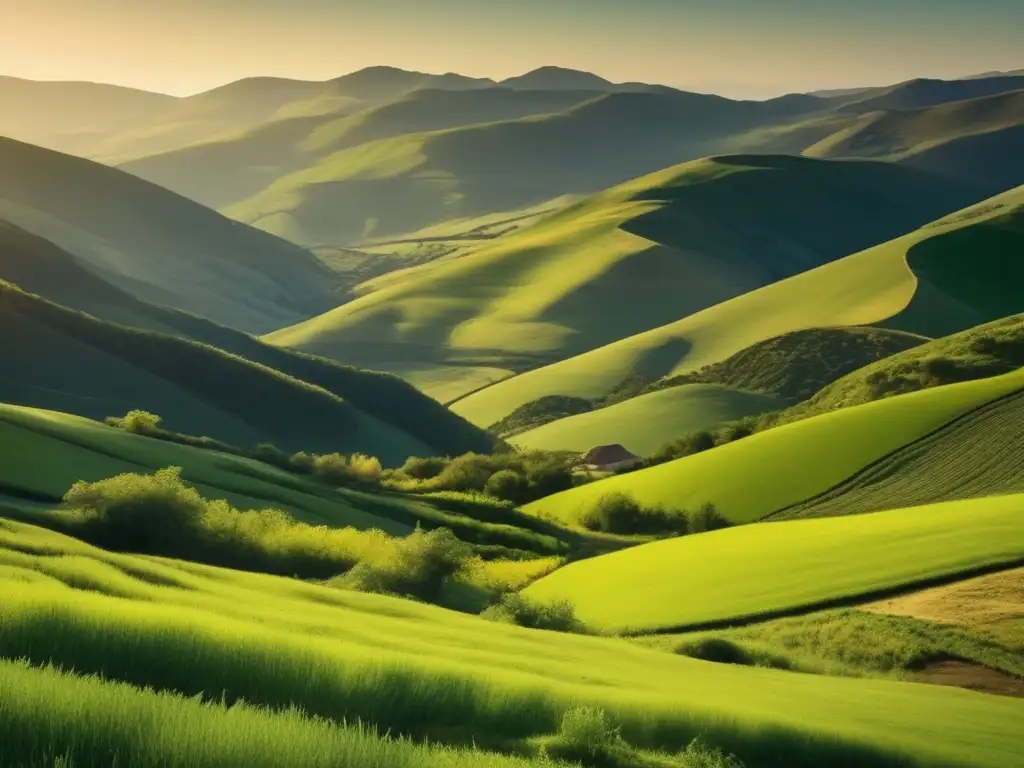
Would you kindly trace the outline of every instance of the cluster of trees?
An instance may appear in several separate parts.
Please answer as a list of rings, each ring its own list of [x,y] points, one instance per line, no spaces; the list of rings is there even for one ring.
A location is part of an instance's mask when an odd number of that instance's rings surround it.
[[[770,426],[773,414],[766,414],[759,417],[752,417],[724,424],[714,431],[704,430],[695,431],[666,444],[644,461],[642,466],[648,467],[696,454],[745,438]]]
[[[591,506],[584,510],[580,518],[580,523],[589,530],[625,535],[664,535],[677,536],[707,532],[732,526],[730,522],[710,502],[693,511],[670,509],[661,506],[645,507],[628,494],[620,492],[613,492],[598,497]]]
[[[538,452],[522,453],[507,452],[488,455],[469,453],[453,458],[410,458],[398,469],[385,471],[382,476],[383,487],[414,493],[455,492],[484,495],[515,505],[521,505],[574,487],[575,478],[572,469],[575,459],[575,455]]]

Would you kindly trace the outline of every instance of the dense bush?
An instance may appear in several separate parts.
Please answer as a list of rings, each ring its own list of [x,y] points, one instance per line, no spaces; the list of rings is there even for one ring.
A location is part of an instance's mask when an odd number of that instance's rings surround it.
[[[532,600],[517,592],[513,592],[502,596],[499,602],[485,610],[481,615],[487,619],[529,628],[578,633],[585,633],[588,629],[576,618],[574,606],[569,601],[556,601],[548,603]]]
[[[691,533],[698,534],[726,528],[732,525],[730,521],[722,515],[712,503],[706,503],[697,510],[689,514],[689,529]]]
[[[575,455],[538,452],[522,453],[506,452],[488,455],[471,453],[448,459],[409,459],[400,469],[383,472],[382,479],[384,486],[395,490],[425,494],[443,491],[469,493],[484,493],[499,499],[522,504],[571,488],[574,481],[572,469]]]
[[[341,486],[348,486],[360,484],[372,484],[378,481],[382,472],[381,462],[377,459],[360,454],[344,455],[337,453],[316,456],[312,462],[314,477],[332,485]]]
[[[689,529],[689,524],[685,513],[657,507],[644,508],[626,493],[614,492],[599,497],[583,514],[580,519],[582,525],[591,530],[620,534],[653,534],[670,533],[680,535],[687,533]]]
[[[398,471],[398,472],[416,480],[427,480],[436,477],[447,465],[449,460],[444,458],[436,457],[430,458],[409,457]]]
[[[527,494],[529,483],[526,477],[510,469],[505,469],[497,472],[490,477],[485,484],[484,491],[489,496],[514,503],[522,503]]]
[[[472,549],[446,529],[439,529],[426,532],[418,529],[407,537],[395,541],[393,546],[377,549],[346,574],[331,580],[331,584],[361,591],[395,595],[429,601],[438,601],[443,584],[462,570],[473,556]]]

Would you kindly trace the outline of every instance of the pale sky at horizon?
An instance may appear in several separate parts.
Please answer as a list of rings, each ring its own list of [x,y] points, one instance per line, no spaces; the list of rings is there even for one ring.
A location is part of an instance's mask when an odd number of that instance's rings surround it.
[[[174,4],[153,0],[0,0],[0,74],[43,80],[92,80],[178,94],[194,93],[245,77],[267,75],[322,80],[378,64],[431,72],[448,72],[501,79],[549,64],[588,70],[615,81],[639,80],[742,98],[763,98],[787,92],[890,83],[917,77],[958,77],[985,71],[1024,68],[1024,0],[475,0],[179,0]]]

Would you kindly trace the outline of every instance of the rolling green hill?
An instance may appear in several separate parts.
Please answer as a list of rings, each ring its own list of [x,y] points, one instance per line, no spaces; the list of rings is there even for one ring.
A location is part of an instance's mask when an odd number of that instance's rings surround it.
[[[510,444],[525,450],[567,450],[583,453],[596,446],[619,443],[638,456],[647,456],[672,439],[696,430],[710,428],[722,423],[778,409],[786,402],[775,397],[715,385],[691,384],[642,395],[604,408],[566,417],[521,433],[509,439]]]
[[[526,512],[575,524],[596,500],[612,492],[626,492],[643,505],[693,510],[706,503],[714,503],[720,512],[735,523],[747,523],[829,490],[886,455],[925,436],[955,418],[1024,387],[1024,368],[1011,374],[916,392],[843,409],[775,428],[711,450],[646,469],[584,485],[527,505]]]
[[[574,355],[664,324],[914,228],[972,198],[970,190],[912,169],[877,163],[839,163],[798,158],[741,156],[694,161],[628,183],[575,203],[530,227],[453,260],[443,260],[368,286],[366,295],[315,319],[268,335],[270,343],[399,373],[431,394],[439,383],[437,371],[462,366],[469,390],[483,368],[517,372]],[[549,394],[603,395],[606,379],[591,380],[588,392],[574,392],[576,377],[561,377],[544,391],[490,408],[476,405],[535,376],[529,372],[462,400],[454,408],[480,426],[489,426],[528,401]],[[684,357],[690,345],[681,339],[653,356],[649,368],[666,365],[669,355]],[[768,328],[759,315],[747,317],[759,330]],[[444,377],[445,392],[453,393],[451,377]],[[614,385],[632,372],[624,367]],[[634,373],[650,372],[639,365]]]
[[[978,498],[998,494],[1024,493],[1024,392],[1018,392],[969,413],[933,433],[886,456],[828,491],[771,515],[771,520],[846,515],[887,509],[894,503],[915,506],[956,499]]]
[[[551,394],[600,398],[632,374],[654,379],[685,374],[718,362],[758,342],[796,330],[831,326],[878,325],[931,337],[943,336],[1024,310],[1024,297],[1016,288],[1020,280],[1024,186],[939,220],[897,239],[735,298],[661,327],[487,387],[452,404],[454,410],[476,424],[491,425],[524,404]]]
[[[1024,75],[962,80],[915,79],[880,89],[872,89],[863,94],[854,94],[848,97],[839,97],[838,101],[843,103],[841,109],[850,112],[866,113],[881,110],[911,110],[1018,90],[1024,87]]]
[[[805,675],[708,663],[653,651],[618,640],[533,631],[485,621],[422,604],[163,559],[115,555],[40,529],[4,521],[0,530],[0,583],[7,598],[0,606],[0,656],[103,677],[86,679],[4,662],[0,682],[3,735],[29,758],[34,741],[77,757],[97,755],[128,727],[139,737],[130,746],[118,741],[120,753],[149,763],[154,755],[205,766],[243,762],[253,765],[455,765],[456,755],[427,753],[414,763],[369,748],[342,750],[334,721],[345,721],[438,746],[452,743],[535,755],[538,740],[553,735],[565,711],[581,705],[603,708],[626,740],[640,747],[676,750],[698,734],[755,766],[805,768],[827,764],[928,768],[951,763],[976,768],[1003,768],[1021,751],[1020,701],[922,685]],[[967,558],[983,550],[986,534],[998,533],[998,509],[981,515]],[[200,709],[165,694],[194,697],[202,691],[213,701]],[[916,540],[933,552],[943,539],[915,529]],[[940,557],[926,564],[923,553],[918,571],[942,569]],[[475,766],[504,766],[475,751]],[[173,723],[174,744],[161,734]],[[772,525],[780,531],[809,523]]]
[[[1014,315],[917,346],[856,370],[823,388],[805,403],[791,410],[792,416],[801,418],[894,395],[960,381],[965,381],[1003,374],[1024,366],[1024,315]]]
[[[647,93],[609,93],[556,114],[402,136],[361,145],[328,155],[309,167],[278,180],[257,195],[224,209],[228,215],[304,244],[347,244],[367,237],[408,232],[445,220],[529,206],[566,194],[587,194],[682,161],[715,153],[722,136],[806,114],[818,108],[818,100],[780,99],[767,102],[739,102],[715,96],[668,91]],[[321,214],[325,209],[338,212],[328,220]]]
[[[488,430],[504,437],[523,434],[522,444],[532,444],[534,437],[556,436],[568,446],[591,442],[591,434],[575,436],[574,429],[600,425],[604,443],[624,442],[635,454],[650,455],[655,449],[690,432],[805,401],[827,385],[860,368],[922,344],[928,339],[907,333],[873,328],[850,327],[800,330],[752,345],[723,361],[683,375],[653,381],[637,376],[628,379],[603,398],[595,400],[549,396],[522,406]],[[690,405],[712,407],[698,419]],[[634,441],[616,440],[617,429]],[[705,404],[706,397],[714,391],[715,395]],[[655,395],[669,390],[676,393]],[[644,402],[629,405],[635,399]],[[787,414],[797,411],[789,407]]]
[[[394,465],[411,455],[432,455],[489,449],[494,441],[399,379],[277,350],[244,335],[189,316],[153,308],[131,300],[103,305],[115,307],[111,314],[136,312],[141,320],[163,320],[171,330],[191,329],[205,341],[226,341],[234,354],[188,339],[115,325],[60,306],[0,282],[0,337],[5,339],[4,369],[0,375],[0,399],[100,418],[142,408],[162,415],[174,431],[206,435],[244,446],[270,440],[289,450],[364,451]]]
[[[62,151],[74,152],[102,141],[109,134],[125,130],[156,113],[163,113],[177,103],[176,97],[117,86],[85,82],[44,82],[1,76],[0,81],[0,102],[6,106],[0,115],[0,135]]]
[[[642,633],[750,621],[860,599],[933,581],[951,580],[965,573],[1024,561],[1024,495],[1010,495],[845,517],[760,524],[656,542],[571,564],[529,586],[524,593],[538,599],[573,601],[582,620],[608,631]]]
[[[92,272],[143,300],[193,312],[218,322],[252,331],[266,331],[322,311],[335,304],[329,273],[309,252],[223,217],[214,212],[128,174],[101,165],[7,139],[0,139],[0,217],[43,237],[70,252]]]
[[[8,280],[51,301],[116,324],[189,339],[230,353],[313,389],[321,389],[389,427],[383,430],[415,436],[413,444],[443,455],[491,449],[493,440],[396,377],[360,370],[331,361],[269,346],[246,334],[185,313],[142,302],[80,267],[73,257],[47,241],[0,221],[0,281]],[[21,310],[8,309],[2,336],[10,342],[6,369],[1,374],[8,400],[24,404],[52,407],[100,419],[149,402],[149,408],[168,417],[179,430],[199,429],[229,441],[252,439],[254,430],[223,422],[223,414],[212,414],[205,406],[191,412],[177,390],[153,379],[142,387],[134,356],[140,335],[110,326],[102,344],[96,345],[87,320],[12,291],[5,295],[21,301]],[[288,429],[295,441],[335,439],[324,425],[296,423]],[[238,365],[229,369],[242,378],[224,382],[225,397],[232,386],[241,386],[253,365]],[[179,361],[195,346],[167,341]],[[39,325],[37,314],[56,324],[56,333]],[[119,376],[140,385],[118,384]],[[62,354],[70,355],[66,366],[54,361],[64,361]],[[71,338],[85,339],[83,347]]]
[[[1014,187],[1024,176],[1024,165],[1019,159],[1024,153],[1024,89],[994,95],[906,111],[873,112],[804,150],[804,155],[823,158],[867,158],[901,162],[916,167],[971,181],[985,187],[992,195]]]
[[[119,165],[123,170],[218,209],[254,196],[280,178],[316,164],[336,152],[362,144],[406,134],[447,129],[465,125],[515,119],[531,115],[558,112],[599,95],[591,91],[515,91],[505,88],[491,88],[476,90],[417,90],[395,100],[359,109],[345,108],[311,116],[305,115],[264,122],[243,133],[165,153],[141,157]]]

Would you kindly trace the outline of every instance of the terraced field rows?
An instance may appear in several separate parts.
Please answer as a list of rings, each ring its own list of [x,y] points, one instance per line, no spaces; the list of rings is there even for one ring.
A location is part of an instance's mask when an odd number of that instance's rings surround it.
[[[958,499],[966,499],[1024,491],[1024,389],[983,406],[949,423],[932,433],[882,458],[829,491],[769,515],[765,519],[782,519],[824,517],[865,513],[905,506],[914,506]]]

